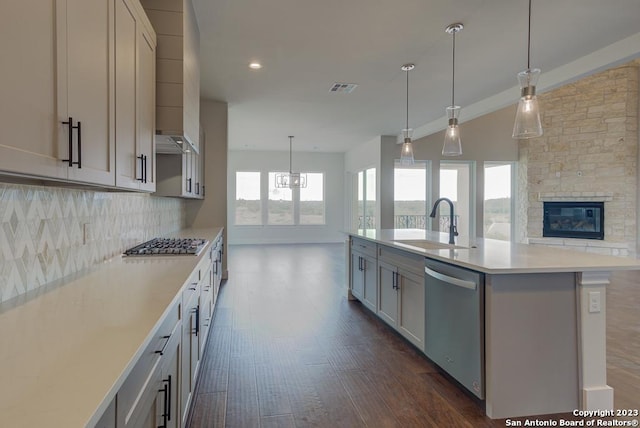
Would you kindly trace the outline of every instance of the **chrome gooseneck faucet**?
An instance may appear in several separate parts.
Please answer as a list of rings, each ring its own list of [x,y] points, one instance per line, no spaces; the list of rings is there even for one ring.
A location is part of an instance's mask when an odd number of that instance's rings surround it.
[[[456,222],[456,218],[454,214],[454,207],[453,203],[450,199],[446,198],[440,198],[435,201],[432,211],[429,216],[432,218],[435,218],[437,208],[440,202],[444,201],[448,203],[450,208],[450,218],[449,239],[449,244],[455,244],[454,237],[458,235]]]

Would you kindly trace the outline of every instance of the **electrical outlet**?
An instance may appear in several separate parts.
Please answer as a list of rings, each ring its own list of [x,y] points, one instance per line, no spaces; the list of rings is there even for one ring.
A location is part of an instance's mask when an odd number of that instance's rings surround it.
[[[588,292],[589,298],[589,313],[599,313],[601,310],[601,294],[598,290],[593,292]]]

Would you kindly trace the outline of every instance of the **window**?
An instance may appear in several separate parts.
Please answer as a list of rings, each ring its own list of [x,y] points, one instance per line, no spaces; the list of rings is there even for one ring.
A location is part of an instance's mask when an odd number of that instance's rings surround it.
[[[286,188],[276,188],[276,175],[283,173],[281,172],[268,172],[268,207],[267,211],[268,215],[268,225],[290,225],[294,224],[294,214],[293,193],[292,189]]]
[[[369,168],[369,169],[357,172],[357,217],[354,221],[354,227],[358,229],[368,229],[376,227],[376,220],[375,216],[376,204],[376,168]]]
[[[306,173],[307,179],[307,188],[300,188],[299,209],[299,224],[325,224],[324,186],[324,173]]]
[[[439,193],[440,197],[445,197],[453,201],[456,218],[458,234],[469,236],[475,236],[473,205],[471,203],[473,195],[472,177],[474,177],[473,170],[473,164],[466,162],[440,162],[440,184]],[[448,204],[442,203],[438,207],[439,213],[439,226],[438,230],[444,232],[449,232],[450,215]]]
[[[396,161],[394,171],[394,227],[398,229],[415,228],[426,229],[427,201],[427,163],[417,161],[411,166],[402,166],[399,161]]]
[[[375,215],[376,203],[376,168],[371,168],[366,170],[365,193],[366,196],[365,201],[365,216],[367,228],[376,228],[376,219]]]
[[[502,240],[510,240],[512,223],[511,219],[512,215],[512,163],[485,162],[484,169],[484,194],[483,215],[484,219],[483,230],[483,237]]]
[[[260,176],[261,172],[236,172],[236,190],[235,213],[235,225],[260,225],[262,222],[262,216],[260,190],[261,186]]]
[[[301,172],[307,176],[307,187],[298,189],[276,188],[276,176],[282,172],[268,171],[261,172],[236,172],[235,225],[241,226],[246,225],[325,225],[324,178],[324,172]]]

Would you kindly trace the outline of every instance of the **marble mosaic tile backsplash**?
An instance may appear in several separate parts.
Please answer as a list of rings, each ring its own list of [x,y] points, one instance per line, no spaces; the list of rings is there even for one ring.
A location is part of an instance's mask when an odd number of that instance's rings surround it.
[[[184,228],[185,214],[184,202],[177,199],[156,197],[145,194],[108,192],[8,184],[0,184],[0,303],[118,255],[128,248],[142,241]]]

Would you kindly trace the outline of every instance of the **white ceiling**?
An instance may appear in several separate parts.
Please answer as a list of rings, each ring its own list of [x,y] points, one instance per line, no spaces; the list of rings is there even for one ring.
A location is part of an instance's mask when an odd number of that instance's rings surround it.
[[[526,67],[528,0],[193,0],[201,35],[201,94],[205,98],[228,102],[229,106],[229,148],[240,150],[288,150],[288,135],[294,135],[294,151],[342,152],[380,135],[398,135],[405,124],[405,75],[400,66],[411,61],[417,67],[410,73],[409,126],[415,129],[417,138],[445,128],[444,109],[451,100],[452,39],[444,30],[450,23],[461,22],[466,28],[456,36],[456,104],[462,105],[461,122],[516,102],[518,97],[516,74]],[[542,69],[539,92],[598,69],[640,56],[640,0],[537,0],[533,2],[531,65]],[[360,85],[350,94],[328,92],[335,81]],[[259,72],[248,69],[248,63],[259,60],[264,66]]]

